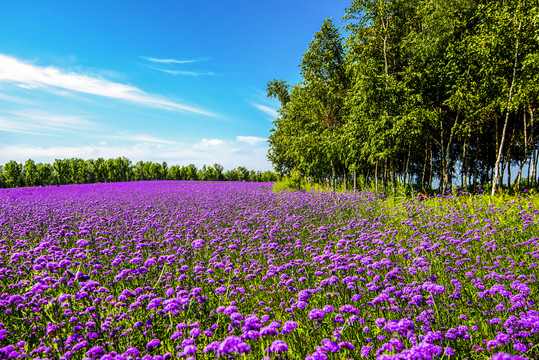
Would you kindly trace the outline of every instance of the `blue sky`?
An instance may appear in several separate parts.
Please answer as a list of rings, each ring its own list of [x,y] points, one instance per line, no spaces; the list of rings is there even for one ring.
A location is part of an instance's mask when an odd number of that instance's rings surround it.
[[[298,65],[309,43],[326,18],[332,17],[338,25],[350,1],[336,0],[211,1],[187,0],[163,1],[34,1],[4,0],[0,5],[0,165],[12,159],[21,162],[29,158],[39,162],[51,162],[56,158],[88,158],[125,156],[133,161],[167,161],[168,165],[193,163],[198,166],[220,163],[227,169],[242,166],[257,170],[272,169],[266,157],[268,137],[279,103],[265,96],[266,83],[274,78],[282,78],[293,84],[300,80]]]

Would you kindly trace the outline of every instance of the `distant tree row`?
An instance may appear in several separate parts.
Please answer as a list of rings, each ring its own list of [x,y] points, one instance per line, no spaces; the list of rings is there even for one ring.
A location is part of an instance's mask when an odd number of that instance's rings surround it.
[[[134,164],[128,159],[124,157],[106,160],[102,158],[86,160],[77,158],[65,159],[56,159],[52,164],[44,163],[36,163],[30,159],[23,164],[12,160],[0,167],[0,187],[15,187],[38,186],[111,182],[139,181],[144,180],[189,180],[222,181],[274,182],[278,179],[277,173],[269,171],[253,171],[240,166],[235,169],[224,171],[223,165],[217,164],[210,166],[205,165],[198,169],[192,164],[185,166],[174,165],[169,167],[166,162],[159,163],[139,161]]]
[[[341,37],[339,28],[330,20],[326,20],[311,42],[300,63],[301,82],[291,86],[281,79],[268,82],[268,96],[280,99],[281,107],[269,139],[270,145],[268,156],[280,174],[297,173],[321,181],[338,179],[343,182],[357,176],[365,183],[379,187],[395,186],[397,182],[431,189],[436,182],[443,191],[456,182],[466,185],[492,184],[492,192],[504,182],[512,186],[526,179],[529,185],[537,180],[539,133],[537,114],[539,107],[539,8],[534,0],[353,0],[345,12],[346,37]]]

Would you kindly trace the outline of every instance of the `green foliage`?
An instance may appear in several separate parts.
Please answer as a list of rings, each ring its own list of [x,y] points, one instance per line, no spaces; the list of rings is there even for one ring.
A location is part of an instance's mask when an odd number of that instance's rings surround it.
[[[22,168],[22,164],[20,164],[14,161],[10,161],[4,165],[3,172],[6,182],[9,187],[15,187],[20,186],[21,180]]]
[[[280,98],[282,105],[270,135],[268,157],[280,175],[289,175],[295,170],[321,184],[336,179],[345,188],[350,188],[348,180],[355,174],[362,179],[361,187],[394,192],[400,182],[405,189],[411,182],[414,188],[432,189],[437,182],[440,191],[450,189],[457,180],[463,185],[485,186],[499,170],[510,172],[512,167],[519,167],[519,175],[507,181],[526,182],[537,185],[537,166],[539,138],[536,120],[539,103],[539,10],[533,1],[438,0],[352,0],[344,17],[347,36],[344,40],[331,20],[326,20],[309,45],[300,63],[301,82],[291,86],[282,80],[268,82],[268,96]]]
[[[154,180],[188,180],[221,181],[276,182],[280,177],[273,171],[256,172],[241,166],[225,172],[223,166],[217,163],[212,166],[202,166],[199,170],[193,163],[186,166],[173,165],[169,167],[165,161],[159,163],[139,161],[134,164],[128,159],[124,157],[106,160],[102,158],[85,160],[77,158],[65,159],[56,159],[52,165],[47,163],[36,163],[30,159],[23,164],[11,161],[0,167],[0,187],[38,186],[93,183],[100,182],[116,182]]]

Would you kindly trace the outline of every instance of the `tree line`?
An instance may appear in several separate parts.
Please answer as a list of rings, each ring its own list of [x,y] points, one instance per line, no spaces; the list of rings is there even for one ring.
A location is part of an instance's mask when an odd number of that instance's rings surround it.
[[[539,8],[536,0],[353,0],[343,16],[345,37],[331,19],[326,20],[309,45],[300,63],[301,82],[291,85],[283,80],[275,79],[267,84],[267,96],[279,99],[281,106],[270,136],[268,157],[278,172],[284,175],[298,174],[319,182],[351,184],[393,189],[398,184],[430,189],[436,184],[442,192],[457,183],[463,186],[492,186],[492,193],[502,185],[517,187],[525,183],[530,186],[537,182],[538,145],[539,131],[536,121],[539,102]]]
[[[223,181],[272,182],[278,180],[278,175],[270,171],[256,171],[240,166],[235,169],[225,171],[222,165],[204,166],[197,168],[193,163],[186,166],[174,165],[169,167],[166,162],[139,161],[134,164],[128,159],[124,157],[106,160],[102,158],[85,160],[77,158],[65,159],[56,159],[52,164],[46,163],[36,163],[30,159],[23,163],[11,161],[0,167],[0,187],[13,187],[79,184],[106,182],[117,182],[151,180],[188,180]]]

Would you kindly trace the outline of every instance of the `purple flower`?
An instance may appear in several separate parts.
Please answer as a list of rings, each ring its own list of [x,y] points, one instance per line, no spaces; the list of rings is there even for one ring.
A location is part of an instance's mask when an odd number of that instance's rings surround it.
[[[244,319],[243,318],[242,314],[238,312],[235,312],[231,314],[230,315],[231,320],[236,320],[240,321]]]
[[[332,320],[336,323],[343,323],[345,322],[344,318],[342,314],[336,314],[334,320]]]
[[[235,353],[240,355],[244,353],[248,353],[251,351],[249,345],[243,342],[239,337],[233,336],[229,336],[222,341],[219,345],[216,351],[217,356]]]
[[[344,348],[346,348],[350,350],[354,350],[355,348],[355,346],[351,343],[347,341],[343,341],[345,342],[341,342],[338,344],[341,349]]]
[[[321,320],[323,319],[325,314],[323,310],[317,309],[315,308],[310,311],[308,315],[309,319],[313,320],[318,319],[316,320]]]
[[[232,305],[230,306],[229,306],[225,308],[223,313],[230,316],[232,313],[237,312],[237,307]]]
[[[359,312],[355,306],[351,305],[344,305],[340,307],[339,310],[341,312],[351,313],[357,315],[359,314]]]
[[[130,346],[128,346],[126,351],[125,353],[132,356],[137,357],[141,354],[140,353],[137,348]]]
[[[265,353],[285,352],[287,352],[289,348],[288,347],[288,346],[284,341],[280,340],[274,340],[270,347],[265,350]]]
[[[297,322],[293,321],[286,321],[283,326],[282,333],[283,334],[288,334],[297,328],[298,326]]]
[[[323,313],[330,313],[334,311],[334,307],[330,305],[325,305],[327,306],[324,306],[322,310],[325,312]]]
[[[73,346],[72,351],[75,352],[82,348],[83,348],[87,346],[88,346],[88,342],[84,340]]]
[[[98,358],[104,355],[105,353],[104,349],[100,346],[94,346],[86,352],[86,356],[88,356],[92,358],[93,359]]]
[[[306,308],[307,304],[305,301],[298,301],[296,304],[297,308],[304,310]]]
[[[161,342],[157,339],[152,339],[152,340],[148,342],[146,346],[146,350],[150,352],[154,349],[160,347],[161,347]]]
[[[369,354],[372,348],[371,346],[363,346],[361,349],[361,356],[364,358],[366,358]]]
[[[308,302],[310,295],[309,291],[305,290],[301,290],[298,294],[298,299],[299,301]]]
[[[194,328],[192,329],[191,329],[189,333],[191,337],[195,338],[199,336],[201,334],[201,330],[198,328]]]
[[[262,336],[266,336],[277,335],[277,331],[275,327],[269,326],[264,326],[260,331],[260,335]]]
[[[198,350],[196,345],[186,345],[183,351],[186,354],[193,354],[197,353]]]
[[[203,247],[205,243],[204,239],[195,239],[191,244],[192,247],[196,249],[199,249]]]
[[[85,247],[89,245],[89,242],[87,240],[83,239],[79,239],[76,243],[77,246],[81,247]]]
[[[162,298],[158,297],[151,300],[150,301],[147,306],[146,310],[149,311],[152,309],[156,309],[160,305],[163,300]]]
[[[248,315],[245,317],[244,324],[242,328],[243,332],[250,330],[259,330],[262,325],[262,323],[259,318],[255,315]]]
[[[322,342],[323,347],[326,351],[325,352],[329,351],[330,352],[335,353],[339,351],[340,349],[340,348],[336,342],[332,341],[329,339],[323,339]]]
[[[205,354],[211,351],[217,351],[218,347],[219,349],[220,342],[218,341],[213,341],[205,347],[203,351]]]
[[[527,359],[519,355],[513,355],[506,353],[497,353],[492,355],[492,360],[527,360]]]

